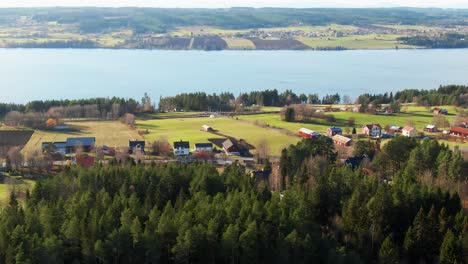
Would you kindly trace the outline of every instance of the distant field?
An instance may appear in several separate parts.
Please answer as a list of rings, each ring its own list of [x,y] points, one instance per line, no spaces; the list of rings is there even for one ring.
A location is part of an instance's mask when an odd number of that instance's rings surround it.
[[[148,129],[150,133],[144,137],[149,141],[157,140],[161,137],[167,138],[170,142],[182,140],[190,141],[190,147],[194,149],[194,144],[206,142],[211,138],[223,138],[207,132],[201,131],[201,126],[205,124],[212,126],[216,130],[224,135],[233,137],[237,139],[244,139],[250,144],[256,146],[262,139],[266,139],[269,144],[272,155],[278,156],[283,148],[295,143],[300,139],[298,138],[286,135],[266,128],[262,128],[248,123],[229,118],[180,118],[176,119],[156,120],[139,121],[137,123],[138,129]]]
[[[112,147],[123,147],[128,146],[128,141],[131,139],[141,139],[136,130],[132,130],[127,126],[117,121],[94,121],[90,122],[72,122],[66,123],[79,131],[74,132],[46,131],[40,131],[36,130],[23,151],[25,153],[32,151],[41,150],[41,142],[58,141],[64,141],[69,137],[96,137],[96,145],[106,145]]]
[[[318,47],[322,48],[327,47],[333,48],[334,47],[343,47],[349,49],[395,49],[396,45],[399,48],[418,48],[415,46],[405,45],[397,42],[397,38],[403,35],[378,35],[372,34],[370,35],[356,35],[341,37],[326,37],[304,38],[298,38],[299,41],[312,48],[316,48]]]
[[[255,49],[255,46],[253,42],[247,39],[241,38],[223,38],[226,42],[228,44],[228,48],[231,49]]]

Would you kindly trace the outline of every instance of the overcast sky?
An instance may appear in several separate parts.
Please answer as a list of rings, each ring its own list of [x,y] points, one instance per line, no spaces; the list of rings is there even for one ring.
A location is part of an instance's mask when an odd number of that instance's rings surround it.
[[[113,7],[124,6],[157,7],[196,7],[213,8],[239,6],[266,7],[294,7],[298,8],[303,7],[391,7],[400,6],[423,7],[461,8],[468,8],[468,0],[372,0],[280,0],[231,0],[227,1],[219,0],[0,0],[0,7],[25,7],[48,6],[115,6]]]

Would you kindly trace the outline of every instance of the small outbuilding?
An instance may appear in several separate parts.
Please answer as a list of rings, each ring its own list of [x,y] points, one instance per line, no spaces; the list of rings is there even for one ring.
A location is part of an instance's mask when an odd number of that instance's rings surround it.
[[[201,129],[202,131],[209,132],[214,131],[212,127],[207,125],[203,125]]]
[[[437,132],[439,131],[437,127],[434,125],[427,125],[424,129],[424,131],[429,132]]]

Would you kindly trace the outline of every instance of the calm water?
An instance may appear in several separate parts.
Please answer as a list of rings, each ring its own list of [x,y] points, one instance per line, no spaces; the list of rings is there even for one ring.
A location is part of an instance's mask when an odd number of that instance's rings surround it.
[[[185,92],[194,91],[216,92],[229,91],[236,95],[243,91],[275,88],[279,90],[292,89],[298,93],[318,93],[322,95],[336,92],[354,97],[364,92],[375,93],[400,90],[407,88],[435,88],[442,84],[468,84],[468,49],[448,50],[405,50],[363,51],[225,51],[218,52],[186,51],[111,50],[35,49],[0,49],[0,102],[25,102],[35,99],[50,99],[117,96],[139,98],[147,91],[153,98]]]

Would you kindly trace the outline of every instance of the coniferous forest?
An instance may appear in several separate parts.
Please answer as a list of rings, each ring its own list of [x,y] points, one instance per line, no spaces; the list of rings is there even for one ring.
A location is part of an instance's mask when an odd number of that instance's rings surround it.
[[[284,150],[279,164],[277,181],[253,178],[241,164],[234,163],[221,170],[208,163],[179,164],[169,163],[139,165],[132,161],[107,165],[97,165],[89,169],[76,166],[67,168],[59,174],[38,180],[33,191],[26,194],[25,205],[20,205],[14,193],[0,215],[0,263],[402,263],[466,263],[468,255],[468,216],[463,210],[456,188],[447,188],[433,183],[444,181],[455,185],[467,180],[467,165],[458,151],[453,151],[435,141],[421,141],[400,137],[394,139],[379,149],[372,149],[372,144],[362,148],[361,153],[375,153],[372,160],[366,159],[366,168],[346,166],[337,161],[334,145],[328,138],[316,140],[306,139]]]

